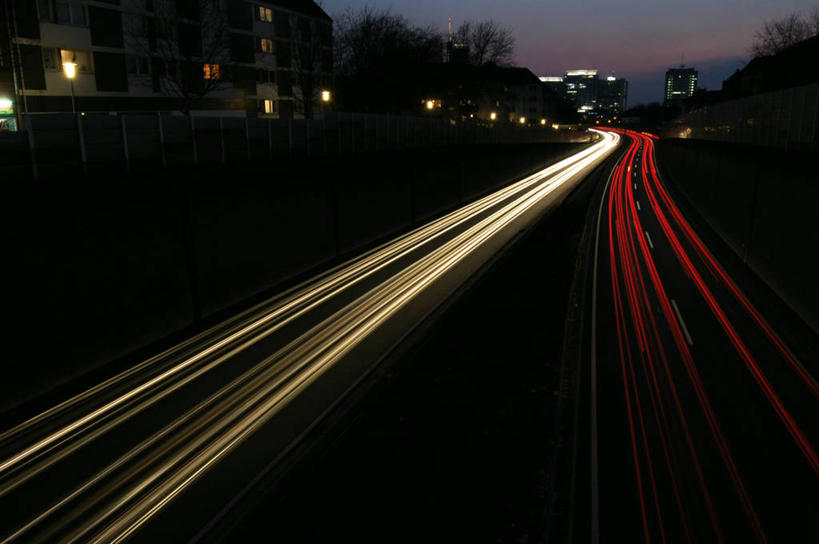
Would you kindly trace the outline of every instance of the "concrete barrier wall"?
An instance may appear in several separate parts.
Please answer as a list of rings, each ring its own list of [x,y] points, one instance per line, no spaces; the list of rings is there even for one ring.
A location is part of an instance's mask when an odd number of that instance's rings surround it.
[[[668,181],[690,201],[723,240],[763,278],[802,318],[814,331],[819,331],[819,262],[815,254],[819,244],[819,175],[816,169],[816,155],[728,144],[690,140],[661,140],[657,145],[658,162]]]
[[[162,171],[150,177],[65,177],[47,184],[7,184],[2,217],[2,242],[7,251],[6,350],[0,396],[0,410],[184,329],[194,330],[202,320],[240,307],[248,298],[270,290],[299,275],[329,265],[333,260],[413,227],[578,150],[582,144],[526,144],[380,152],[339,158],[327,157],[243,163]]]

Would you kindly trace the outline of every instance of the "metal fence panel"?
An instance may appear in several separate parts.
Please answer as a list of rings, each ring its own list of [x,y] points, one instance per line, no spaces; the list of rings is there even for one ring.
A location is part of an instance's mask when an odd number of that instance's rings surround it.
[[[721,141],[789,149],[819,151],[819,84],[811,84],[747,97],[706,106],[688,113],[679,119],[675,127],[665,132],[667,136]]]

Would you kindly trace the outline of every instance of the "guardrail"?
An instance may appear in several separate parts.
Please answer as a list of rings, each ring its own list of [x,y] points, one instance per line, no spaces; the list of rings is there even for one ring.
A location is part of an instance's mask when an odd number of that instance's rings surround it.
[[[350,113],[328,113],[321,120],[218,117],[192,117],[151,114],[31,114],[24,116],[25,132],[10,136],[0,143],[0,158],[5,172],[36,179],[64,175],[67,170],[89,172],[89,168],[114,167],[126,170],[258,160],[297,155],[306,156],[459,145],[531,143],[577,140],[577,136],[545,127],[520,126],[510,123],[486,125],[475,122],[455,123],[439,119]]]
[[[720,141],[784,149],[819,151],[819,84],[813,84],[780,90],[714,104],[693,111],[679,118],[664,135],[670,137]]]

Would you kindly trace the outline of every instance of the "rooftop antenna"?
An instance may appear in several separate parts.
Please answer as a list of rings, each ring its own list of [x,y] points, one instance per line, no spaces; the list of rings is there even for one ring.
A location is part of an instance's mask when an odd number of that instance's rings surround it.
[[[452,18],[450,15],[448,22],[449,42],[452,42],[453,40],[452,29]]]

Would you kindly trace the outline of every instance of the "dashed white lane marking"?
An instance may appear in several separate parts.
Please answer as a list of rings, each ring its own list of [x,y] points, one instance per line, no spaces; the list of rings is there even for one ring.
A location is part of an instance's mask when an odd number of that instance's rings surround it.
[[[640,210],[641,212],[641,207],[639,201],[639,200],[634,201],[636,202],[636,206],[639,212]]]
[[[675,300],[671,298],[671,303],[676,315],[678,321],[685,336],[686,340],[689,345],[693,346],[693,340],[682,317],[682,316]]]
[[[645,232],[645,236],[650,248],[653,250],[654,248],[654,246],[650,237],[649,233],[646,230]]]

